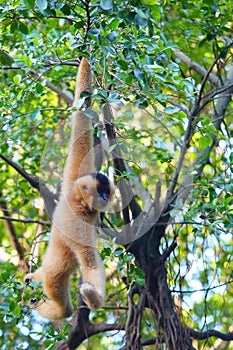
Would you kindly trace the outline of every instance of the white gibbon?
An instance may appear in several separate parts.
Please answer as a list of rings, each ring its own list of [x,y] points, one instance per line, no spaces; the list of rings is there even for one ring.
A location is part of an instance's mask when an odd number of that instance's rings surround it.
[[[97,309],[103,305],[105,298],[105,274],[102,262],[96,247],[95,224],[99,211],[105,211],[114,194],[114,188],[107,176],[94,171],[92,123],[90,119],[85,114],[83,108],[72,113],[72,128],[70,146],[64,171],[61,195],[53,216],[52,227],[48,247],[40,267],[33,273],[27,274],[24,279],[25,283],[36,282],[41,282],[47,299],[39,300],[31,299],[30,306],[38,311],[43,317],[53,320],[65,318],[71,315],[74,310],[70,298],[70,278],[80,265],[82,272],[82,283],[80,287],[80,291],[87,306],[91,309]],[[87,59],[83,58],[80,65],[77,77],[75,96],[73,106],[77,108],[77,103],[82,92],[87,92],[83,107],[91,107],[91,71]]]

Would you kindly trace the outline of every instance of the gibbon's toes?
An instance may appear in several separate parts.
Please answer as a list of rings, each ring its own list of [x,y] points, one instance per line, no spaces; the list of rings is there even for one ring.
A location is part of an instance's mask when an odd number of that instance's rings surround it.
[[[27,286],[31,281],[32,283],[32,279],[31,275],[33,274],[28,274],[24,276],[23,281]]]
[[[103,304],[104,303],[104,299],[99,295],[94,287],[91,283],[86,282],[81,285],[80,290],[81,293],[85,302],[90,309],[96,309],[100,308]]]
[[[29,301],[29,306],[30,308],[34,308],[37,307],[37,306],[39,302],[39,300],[35,298],[31,298]]]

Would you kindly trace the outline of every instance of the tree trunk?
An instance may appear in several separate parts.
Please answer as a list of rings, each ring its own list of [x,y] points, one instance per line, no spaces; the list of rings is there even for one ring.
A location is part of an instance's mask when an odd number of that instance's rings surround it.
[[[194,350],[191,337],[186,328],[182,326],[177,312],[176,312],[167,282],[166,264],[166,259],[165,255],[161,255],[159,251],[159,246],[169,220],[169,215],[166,215],[159,221],[155,225],[151,230],[142,237],[134,242],[128,247],[128,251],[134,254],[137,266],[143,270],[145,277],[145,284],[144,288],[145,298],[144,297],[145,306],[153,310],[155,318],[155,328],[157,331],[156,338],[158,348],[161,338],[166,344],[168,350]],[[127,345],[126,349],[131,349],[131,338],[126,337]],[[133,345],[139,348],[134,347],[134,349],[140,349],[138,341],[138,344]],[[132,332],[130,328],[125,332]],[[142,310],[144,306],[140,306],[140,310]],[[139,318],[141,320],[142,313]]]

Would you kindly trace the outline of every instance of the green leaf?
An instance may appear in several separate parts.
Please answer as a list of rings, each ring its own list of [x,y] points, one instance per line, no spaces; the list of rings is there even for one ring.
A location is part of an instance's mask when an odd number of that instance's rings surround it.
[[[41,114],[39,109],[35,110],[34,110],[31,114],[32,119],[35,120],[41,115],[39,114]]]
[[[2,65],[7,66],[9,65],[10,67],[14,61],[14,59],[6,52],[2,50],[0,50],[0,63],[2,63]]]
[[[13,77],[13,81],[15,84],[19,84],[22,78],[23,77],[19,74],[18,74]]]
[[[111,10],[113,6],[112,1],[110,0],[100,0],[100,7],[104,10]]]
[[[30,10],[34,8],[35,4],[35,0],[23,0],[24,3],[28,10],[29,9]]]
[[[164,109],[164,113],[169,114],[173,114],[178,112],[179,110],[180,112],[180,108],[175,106],[169,106],[165,108]]]
[[[146,279],[142,278],[139,277],[134,280],[139,284],[143,286],[145,284],[145,280]]]
[[[99,115],[95,112],[92,110],[86,110],[85,113],[86,116],[90,118],[96,120],[94,121],[99,121]]]
[[[188,79],[184,79],[183,82],[185,86],[187,91],[190,95],[194,93],[194,84],[192,80],[191,81],[187,78]]]
[[[10,28],[10,32],[13,34],[16,33],[14,32],[18,30],[18,22],[16,21],[12,21]]]
[[[113,253],[114,256],[118,256],[122,254],[124,250],[120,247],[119,247],[115,249]]]
[[[141,26],[146,26],[147,24],[147,19],[143,17],[141,17],[138,13],[135,17],[136,23]]]
[[[36,90],[39,94],[42,93],[43,89],[43,85],[42,84],[38,82],[37,84],[36,82]]]
[[[21,308],[18,306],[16,306],[14,310],[14,314],[17,318],[18,317],[21,315]]]
[[[118,27],[121,21],[118,19],[113,19],[111,23],[110,22],[110,27],[112,30],[116,30]]]
[[[91,96],[92,95],[88,92],[85,91],[81,92],[80,97],[83,98],[87,98]]]
[[[134,74],[137,79],[142,80],[144,77],[144,71],[143,73],[140,69],[136,68],[134,70]]]
[[[66,5],[68,4],[63,4],[65,5],[61,8],[61,10],[65,15],[69,16],[71,12],[70,6]]]
[[[22,31],[22,33],[27,35],[28,33],[28,28],[26,24],[22,22],[20,22],[18,28],[21,33]]]
[[[79,108],[78,109],[82,107],[85,102],[85,98],[86,99],[84,96],[83,98],[81,98],[76,102],[75,107]]]
[[[128,65],[127,61],[120,59],[118,62],[118,63],[120,66],[122,70],[126,71],[128,69]]]
[[[97,37],[100,35],[100,30],[96,28],[92,28],[94,29],[90,29],[88,33],[90,35]]]
[[[206,135],[201,137],[200,137],[198,141],[199,146],[202,150],[203,149],[211,145],[212,145],[213,140],[212,139],[210,135]]]
[[[42,11],[46,9],[48,5],[48,4],[47,0],[36,0],[36,4],[38,7],[40,11]]]
[[[118,33],[113,31],[113,32],[107,35],[107,39],[111,42],[114,42],[116,39],[118,35]]]

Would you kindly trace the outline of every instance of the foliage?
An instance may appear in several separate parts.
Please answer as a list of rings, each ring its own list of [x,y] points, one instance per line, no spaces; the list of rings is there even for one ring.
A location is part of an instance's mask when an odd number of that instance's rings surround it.
[[[227,333],[232,325],[233,265],[232,256],[233,199],[232,102],[221,108],[223,115],[218,112],[218,103],[233,92],[226,89],[227,77],[232,68],[232,4],[230,0],[219,2],[214,0],[176,1],[113,1],[109,0],[72,2],[65,0],[12,0],[5,2],[0,0],[0,26],[1,30],[0,65],[2,76],[0,87],[1,128],[0,132],[1,152],[21,168],[35,180],[31,182],[5,159],[1,159],[0,205],[2,209],[0,226],[1,258],[1,349],[55,349],[60,341],[66,340],[70,331],[70,320],[54,325],[40,318],[26,306],[32,292],[22,284],[23,270],[32,265],[30,252],[33,252],[34,263],[38,264],[47,244],[34,245],[38,240],[46,243],[49,221],[36,184],[36,180],[44,181],[54,194],[61,177],[69,132],[66,122],[69,118],[77,68],[81,56],[89,57],[94,75],[93,108],[89,115],[102,138],[107,144],[107,134],[103,129],[99,116],[102,106],[108,102],[113,105],[114,124],[121,153],[129,167],[115,174],[116,185],[125,180],[133,189],[136,200],[147,219],[155,205],[163,211],[171,193],[168,209],[170,218],[158,249],[163,254],[177,243],[166,257],[167,282],[182,324],[201,332],[212,329]],[[122,326],[126,323],[130,296],[135,287],[142,288],[148,282],[144,268],[127,245],[103,233],[99,243],[108,278],[106,307],[89,315],[94,324],[114,323]],[[79,348],[118,349],[125,344],[124,331],[113,327],[112,331],[94,335]],[[148,307],[141,319],[141,335],[143,340],[163,335],[157,329],[159,321]],[[106,216],[119,234],[126,228],[123,215],[115,209]],[[114,143],[105,147],[106,156],[102,168],[111,174],[115,164],[110,157],[117,150]],[[21,259],[19,268],[19,252],[13,241],[12,229],[7,226],[10,220],[13,224],[17,241],[23,249],[25,259]],[[216,339],[209,337],[198,342],[198,349],[210,349]],[[72,283],[72,298],[77,309],[77,280],[74,276]],[[191,176],[192,182],[185,188],[186,181]],[[137,292],[131,299],[137,304]],[[200,74],[200,66],[206,73]],[[148,345],[149,350],[156,345]],[[227,349],[233,349],[230,343]],[[118,197],[118,205],[122,208]]]

